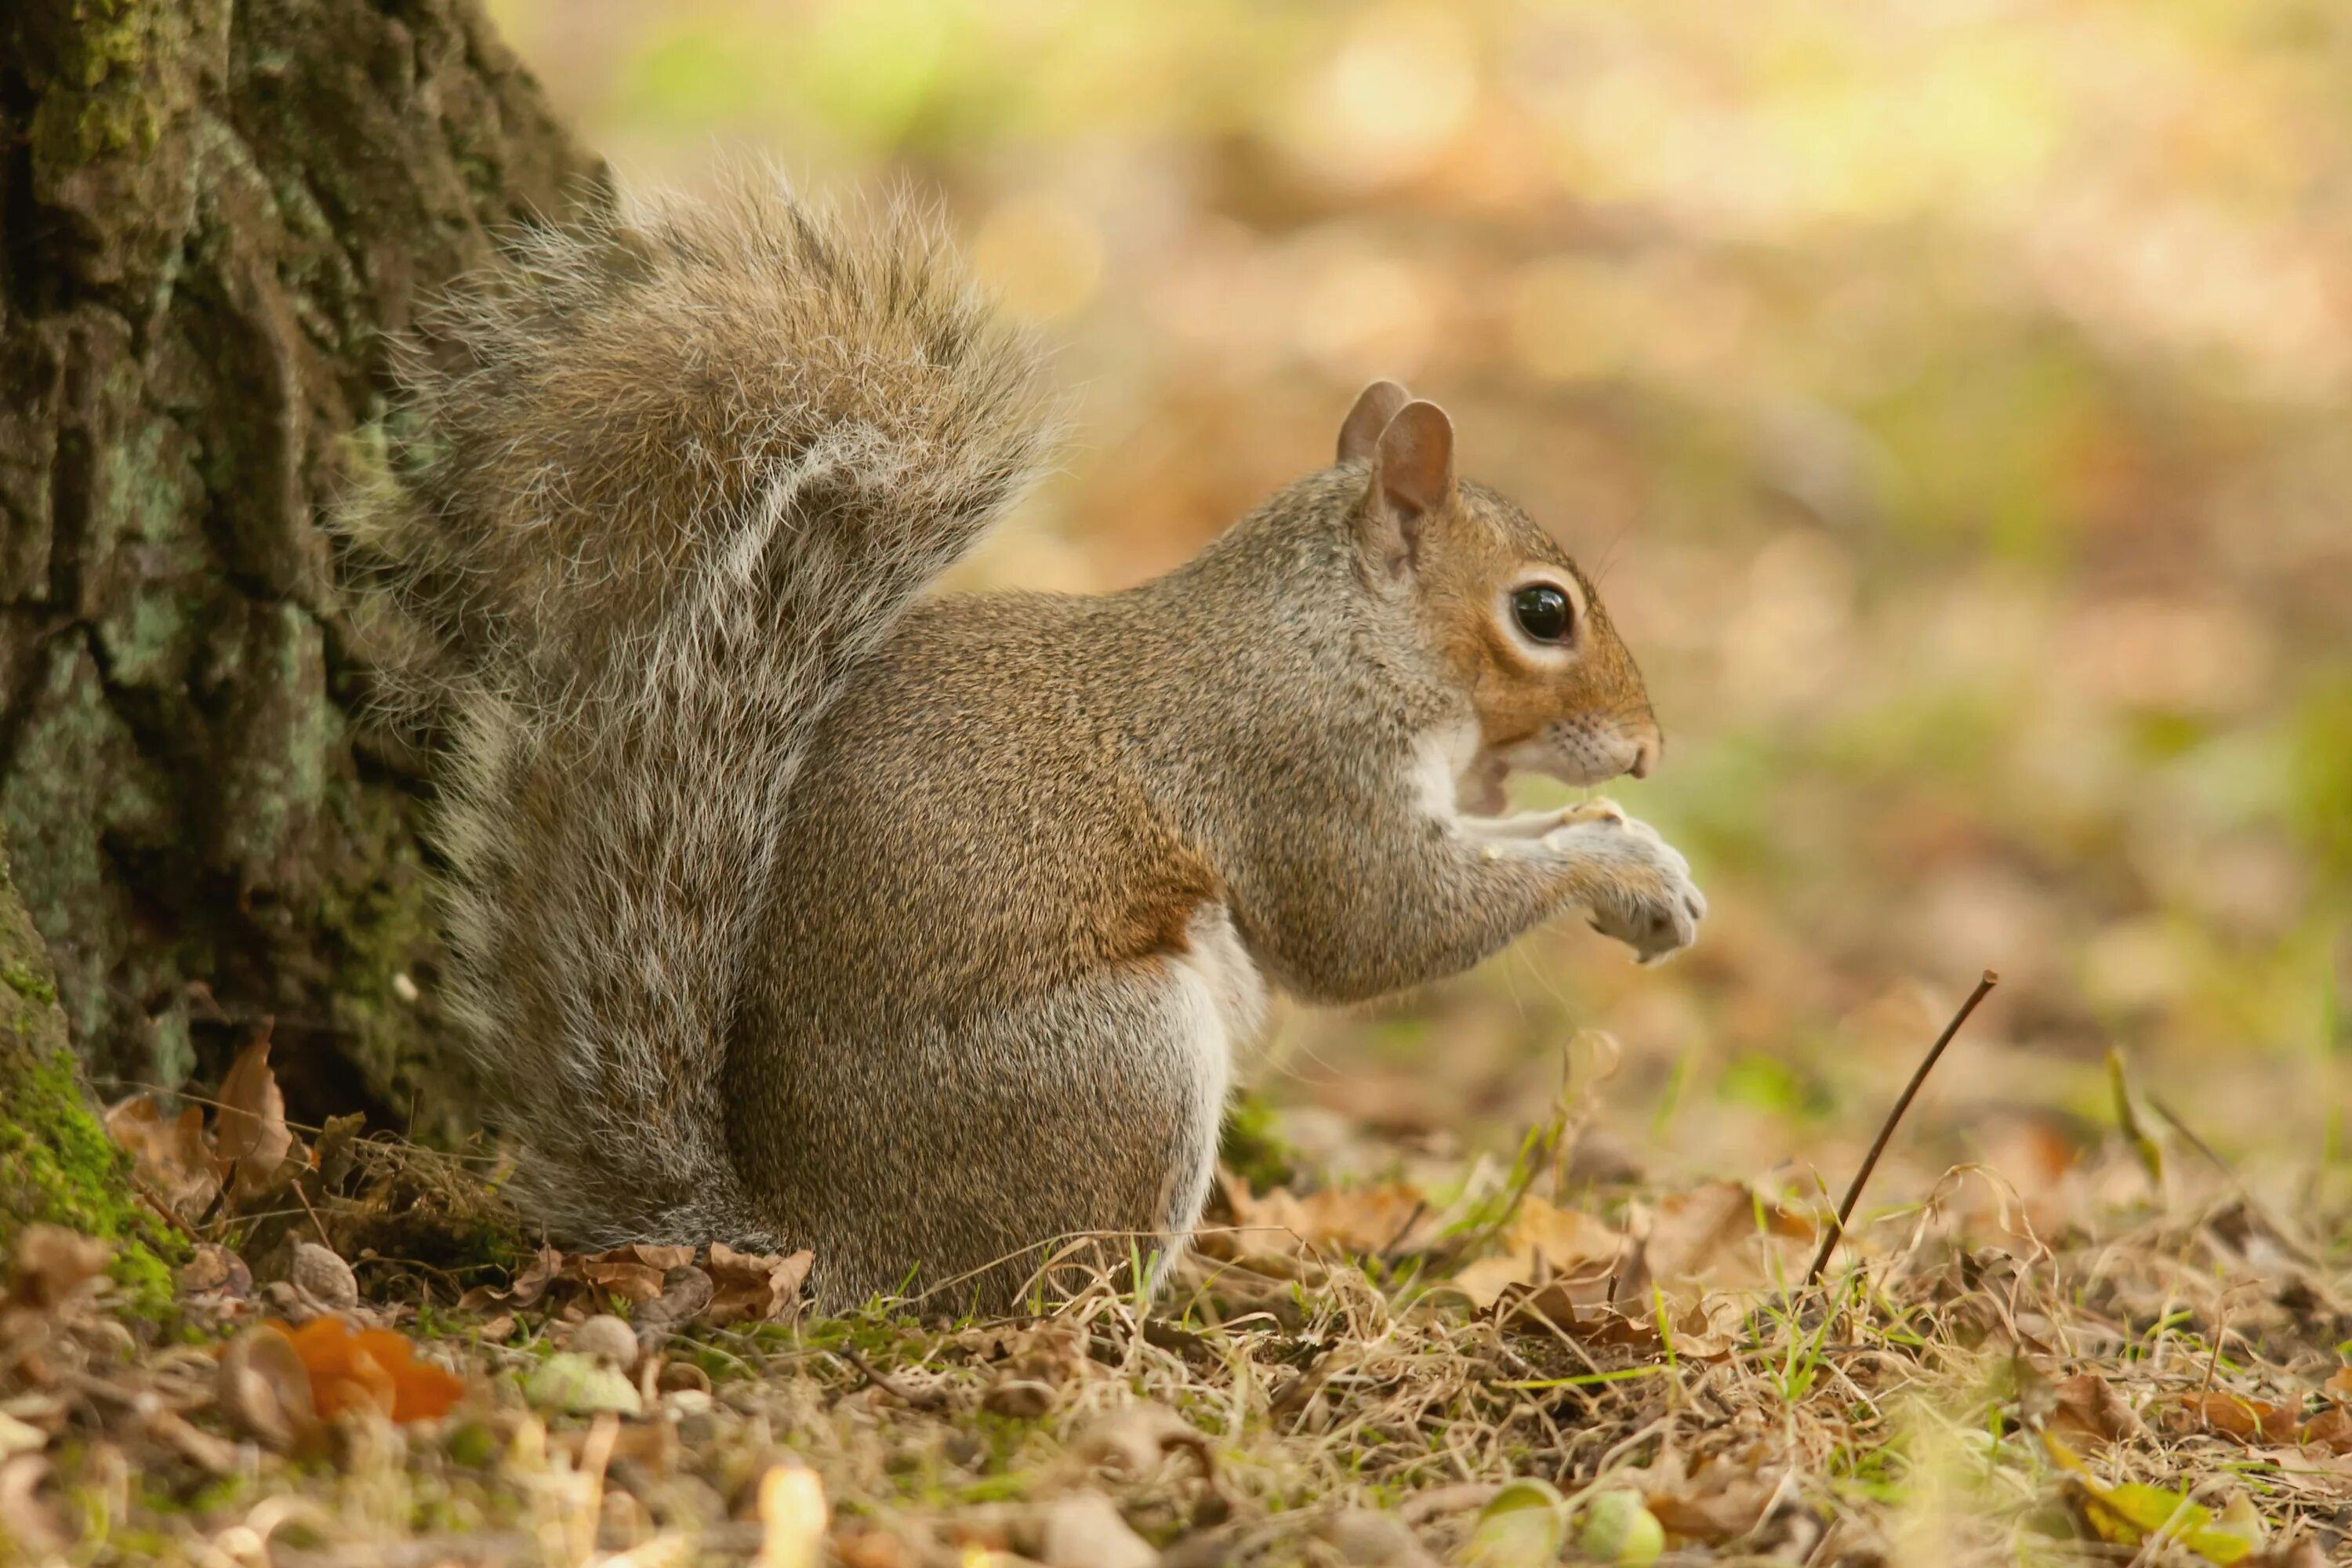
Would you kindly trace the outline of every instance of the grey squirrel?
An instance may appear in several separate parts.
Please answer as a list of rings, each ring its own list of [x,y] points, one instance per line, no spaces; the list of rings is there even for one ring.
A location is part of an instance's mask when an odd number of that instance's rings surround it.
[[[1027,484],[1054,435],[1035,344],[993,315],[932,225],[899,207],[845,218],[751,176],[716,200],[653,202],[576,228],[535,231],[428,318],[437,352],[408,354],[386,472],[347,508],[348,556],[376,653],[436,719],[447,745],[437,825],[448,867],[453,1005],[522,1157],[512,1194],[556,1238],[582,1247],[642,1240],[812,1248],[821,1305],[927,1289],[949,1308],[1007,1309],[1055,1237],[1101,1232],[1165,1260],[1196,1225],[1210,1186],[1234,1051],[1257,1029],[1269,988],[1326,1004],[1372,998],[1462,970],[1570,908],[1649,961],[1690,943],[1706,906],[1679,853],[1609,804],[1498,816],[1509,769],[1588,784],[1649,770],[1661,742],[1643,681],[1588,580],[1546,532],[1496,492],[1456,476],[1448,416],[1386,381],[1367,388],[1341,425],[1335,460],[1280,491],[1177,572],[1105,596],[924,594]]]

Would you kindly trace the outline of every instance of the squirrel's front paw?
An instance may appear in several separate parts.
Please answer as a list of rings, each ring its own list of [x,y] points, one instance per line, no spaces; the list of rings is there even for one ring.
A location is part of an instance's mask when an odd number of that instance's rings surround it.
[[[1638,962],[1651,964],[1694,942],[1707,903],[1692,879],[1686,859],[1644,822],[1626,816],[1611,803],[1606,812],[1594,811],[1547,835],[1548,846],[1575,854],[1586,862],[1588,879],[1587,902],[1595,929],[1634,948]]]

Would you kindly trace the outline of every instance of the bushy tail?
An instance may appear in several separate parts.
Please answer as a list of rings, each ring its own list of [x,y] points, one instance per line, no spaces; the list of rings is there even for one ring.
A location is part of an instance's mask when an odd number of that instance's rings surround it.
[[[643,1239],[763,1241],[728,1164],[720,1093],[726,1035],[785,803],[814,724],[851,668],[1024,488],[1050,441],[1033,344],[995,319],[930,226],[901,206],[852,220],[812,209],[773,182],[746,177],[717,202],[664,200],[580,229],[539,231],[436,311],[407,364],[386,473],[347,509],[346,534],[371,644],[450,740],[439,824],[453,885],[454,1003],[527,1158],[514,1190],[533,1217],[580,1245]]]

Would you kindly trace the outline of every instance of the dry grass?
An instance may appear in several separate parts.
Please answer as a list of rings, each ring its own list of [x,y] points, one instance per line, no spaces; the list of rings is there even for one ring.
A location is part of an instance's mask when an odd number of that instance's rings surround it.
[[[182,1342],[145,1343],[80,1290],[40,1308],[20,1277],[9,1354],[0,1358],[0,1519],[22,1556],[218,1563],[667,1563],[789,1555],[814,1480],[831,1511],[824,1561],[859,1567],[1031,1560],[1070,1565],[1469,1563],[1481,1511],[1507,1481],[1533,1477],[1558,1489],[1572,1542],[1596,1493],[1632,1489],[1666,1530],[1675,1562],[2321,1562],[2338,1552],[2352,1490],[2346,1273],[2310,1236],[2341,1232],[2315,1198],[2298,1229],[2210,1168],[2150,1181],[2126,1141],[2039,1194],[1964,1170],[1855,1234],[1818,1292],[1800,1286],[1821,1198],[1719,1183],[1679,1193],[1579,1181],[1576,1116],[1566,1112],[1528,1138],[1515,1165],[1474,1167],[1452,1191],[1387,1184],[1265,1193],[1229,1181],[1226,1217],[1149,1306],[1106,1268],[1033,1318],[933,1322],[898,1310],[719,1327],[691,1320],[630,1370],[641,1413],[565,1414],[540,1373],[589,1311],[614,1304],[572,1270],[527,1306],[456,1296],[482,1272],[366,1258],[355,1238],[443,1248],[490,1210],[478,1174],[463,1163],[380,1142],[353,1155],[351,1196],[292,1208],[362,1265],[362,1319],[395,1322],[469,1385],[451,1414],[406,1425],[348,1415],[286,1454],[265,1443],[215,1366],[215,1343],[301,1301],[209,1253]]]

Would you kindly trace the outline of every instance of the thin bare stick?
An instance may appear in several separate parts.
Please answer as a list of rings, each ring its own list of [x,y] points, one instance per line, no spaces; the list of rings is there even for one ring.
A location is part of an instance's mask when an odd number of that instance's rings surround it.
[[[1998,975],[1989,969],[1932,1046],[1886,1119],[1849,1187],[1809,1269],[1806,1281],[1808,1287],[1818,1282],[1847,1226],[1865,1185],[1894,1131],[1941,1055],[1984,997],[1998,984]]]
[[[943,1396],[935,1391],[913,1391],[876,1367],[863,1355],[855,1349],[845,1345],[835,1350],[835,1353],[847,1362],[873,1385],[917,1410],[934,1409],[943,1403]]]

